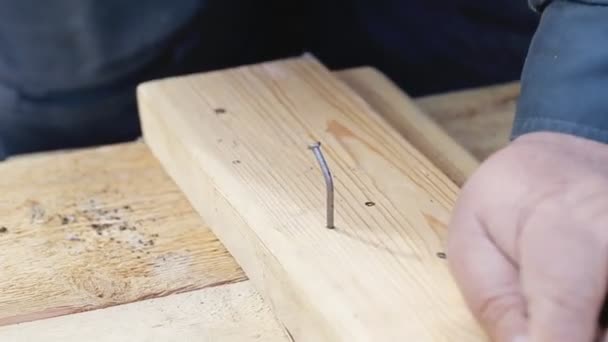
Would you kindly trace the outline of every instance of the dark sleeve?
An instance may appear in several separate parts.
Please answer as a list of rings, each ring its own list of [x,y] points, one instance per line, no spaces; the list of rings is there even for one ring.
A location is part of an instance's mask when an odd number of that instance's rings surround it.
[[[531,132],[545,131],[560,132],[608,143],[608,0],[529,0],[535,9],[543,15],[529,50],[522,76],[522,92],[519,101],[512,134],[512,138]]]

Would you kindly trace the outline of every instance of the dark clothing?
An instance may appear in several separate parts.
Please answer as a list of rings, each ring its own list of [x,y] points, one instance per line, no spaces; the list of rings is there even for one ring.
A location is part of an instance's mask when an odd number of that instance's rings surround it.
[[[49,2],[34,0],[0,0],[0,160],[8,155],[34,151],[104,144],[134,139],[140,134],[134,90],[137,83],[154,78],[227,66],[265,58],[269,46],[277,46],[270,38],[270,26],[265,19],[267,15],[256,4],[257,0],[221,0],[217,1],[187,0],[170,1],[162,0],[56,0]]]
[[[608,1],[592,0],[554,0],[532,0],[532,5],[542,13],[542,19],[530,49],[522,78],[522,91],[512,134],[514,138],[526,133],[540,131],[549,131],[566,133],[608,143]]]
[[[49,2],[34,0],[0,0],[0,158],[17,153],[103,144],[134,139],[140,135],[134,88],[139,83],[153,78],[222,68],[312,52],[331,68],[371,65],[380,69],[413,96],[518,79],[529,43],[537,24],[537,14],[530,10],[524,1],[498,0],[491,2],[484,0],[329,0],[290,1],[268,0],[137,0],[56,0]]]
[[[180,0],[180,7],[163,0],[147,0],[147,6],[125,5],[131,1],[67,0],[44,2],[34,0],[0,0],[0,142],[7,154],[66,147],[74,147],[91,142],[105,143],[130,138],[137,134],[137,122],[133,113],[136,109],[131,97],[127,95],[146,72],[147,67],[154,64],[165,51],[161,48],[184,23],[191,19],[201,5],[198,0]]]

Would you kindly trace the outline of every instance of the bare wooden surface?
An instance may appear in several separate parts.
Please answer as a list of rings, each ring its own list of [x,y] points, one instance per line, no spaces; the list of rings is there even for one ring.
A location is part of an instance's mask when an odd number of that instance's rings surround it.
[[[94,309],[244,280],[244,274],[163,171],[156,160],[141,142],[66,153],[19,158],[0,164],[0,304],[0,325],[33,320]]]
[[[417,149],[443,171],[452,181],[461,186],[480,164],[472,154],[459,144],[431,118],[419,109],[409,96],[402,91],[385,76],[373,68],[360,68],[337,73],[338,77],[353,89]]]
[[[515,111],[516,103],[520,90],[519,83],[505,84],[431,96],[417,99],[416,103],[423,111],[429,115],[447,131],[452,137],[480,160],[484,160],[492,153],[505,146],[508,142]]]
[[[457,193],[457,186],[354,93],[317,62],[307,58],[295,58],[232,69],[150,82],[137,88],[145,141],[193,205],[232,254],[296,340],[311,341],[486,341],[485,337],[468,311],[440,253],[447,232],[445,228]],[[308,146],[315,141],[321,142],[336,181],[336,230],[325,228],[325,187]]]
[[[15,325],[0,327],[0,340],[10,342],[31,342],[35,341],[56,342],[81,342],[86,341],[109,342],[157,342],[180,341],[219,342],[289,342],[290,340],[284,329],[275,319],[270,309],[251,285],[249,280],[160,298],[152,299],[104,309]]]

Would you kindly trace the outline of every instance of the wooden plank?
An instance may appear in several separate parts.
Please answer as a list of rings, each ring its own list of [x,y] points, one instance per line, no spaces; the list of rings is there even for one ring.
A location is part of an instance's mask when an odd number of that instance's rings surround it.
[[[0,340],[15,342],[43,341],[50,342],[80,342],[93,340],[99,342],[134,342],[143,341],[150,342],[183,341],[218,342],[285,342],[289,341],[283,329],[274,318],[270,310],[248,281],[190,292],[89,312],[9,326],[0,327]]]
[[[486,339],[468,312],[443,260],[437,257],[443,246],[446,225],[458,188],[430,162],[397,133],[363,101],[314,60],[293,59],[278,62],[151,82],[138,88],[142,124],[147,143],[193,204],[231,252],[296,340],[315,341],[451,341],[456,340],[481,341]],[[336,180],[336,230],[324,229],[324,186],[315,160],[305,146],[316,140],[321,141]]]
[[[460,187],[479,165],[478,161],[452,138],[437,124],[417,107],[406,94],[402,91],[385,76],[373,68],[365,67],[354,70],[348,70],[338,73],[338,77],[350,86],[416,148],[420,151],[445,173],[453,181]]]
[[[246,279],[241,269],[191,207],[188,202],[141,142],[66,153],[19,158],[0,164],[0,250],[0,325],[16,323],[84,311],[228,283],[237,282]]]
[[[416,103],[424,112],[430,116],[450,134],[454,139],[475,156],[479,160],[484,160],[490,155],[508,143],[517,101],[520,91],[520,86],[518,82],[506,84],[460,91],[446,94],[435,95],[417,99]]]

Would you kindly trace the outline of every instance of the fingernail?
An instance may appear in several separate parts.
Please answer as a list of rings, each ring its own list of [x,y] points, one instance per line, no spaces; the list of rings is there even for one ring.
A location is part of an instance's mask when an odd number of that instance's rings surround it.
[[[513,342],[529,342],[529,340],[527,336],[518,336],[514,338],[510,341]]]

